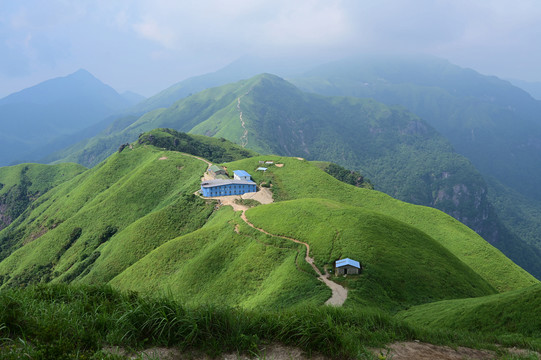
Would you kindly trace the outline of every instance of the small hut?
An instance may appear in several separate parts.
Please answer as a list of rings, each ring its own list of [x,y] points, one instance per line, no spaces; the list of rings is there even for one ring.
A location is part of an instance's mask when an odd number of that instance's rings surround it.
[[[344,275],[349,274],[359,274],[361,270],[361,266],[359,262],[351,259],[350,258],[346,258],[346,259],[337,260],[335,263],[335,273],[338,274]]]
[[[220,175],[226,175],[226,170],[216,165],[211,165],[208,170],[208,171],[210,174],[215,176]]]

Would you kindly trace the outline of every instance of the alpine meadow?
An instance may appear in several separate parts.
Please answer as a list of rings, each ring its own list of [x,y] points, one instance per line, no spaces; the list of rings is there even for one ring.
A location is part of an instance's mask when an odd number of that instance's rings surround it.
[[[536,46],[530,45],[514,63],[510,57],[536,33],[539,13],[530,2],[511,6],[502,0],[490,4],[444,3],[403,5],[386,2],[384,15],[372,13],[384,5],[346,2],[250,3],[179,4],[167,1],[76,3],[51,1],[47,8],[32,0],[31,5],[7,4],[0,17],[2,59],[0,63],[0,104],[0,359],[64,360],[205,359],[528,360],[541,359],[541,102],[538,90]],[[487,47],[512,40],[506,54]],[[485,75],[500,66],[502,77]]]

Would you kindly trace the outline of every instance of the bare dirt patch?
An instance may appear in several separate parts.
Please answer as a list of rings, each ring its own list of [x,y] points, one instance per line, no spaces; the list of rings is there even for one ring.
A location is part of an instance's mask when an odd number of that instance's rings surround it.
[[[23,241],[23,245],[25,245],[35,240],[43,235],[49,231],[49,228],[42,226],[38,231],[31,234],[29,238],[28,238]]]
[[[443,360],[484,360],[495,359],[496,356],[494,352],[486,350],[482,350],[460,347],[455,349],[445,346],[441,346],[414,341],[415,342],[400,342],[394,343],[388,346],[388,349],[372,349],[372,351],[376,356],[382,354],[386,356],[386,358],[396,360],[432,360],[436,359]]]
[[[254,193],[247,193],[242,195],[241,198],[244,199],[252,199],[257,201],[261,203],[262,204],[269,204],[273,202],[272,192],[267,188],[262,187],[260,190]]]
[[[325,360],[329,358],[319,355],[307,356],[298,348],[276,344],[261,347],[259,356],[234,353],[226,353],[216,357],[211,357],[203,353],[197,352],[182,352],[175,348],[156,347],[144,350],[137,353],[129,353],[124,348],[114,347],[105,348],[104,351],[111,354],[118,355],[132,359],[148,359],[171,360],[183,359],[200,360],[210,360],[214,359],[233,360],[247,360],[258,359],[281,360],[289,360],[293,359],[306,360]]]
[[[244,199],[250,199],[255,200],[262,204],[269,204],[273,202],[272,193],[268,188],[261,188],[258,192],[246,193],[242,195],[233,195],[217,197],[206,197],[206,199],[218,200],[220,206],[232,206],[234,211],[242,211],[246,210],[251,207],[237,203],[237,200]],[[199,189],[198,191],[194,194],[199,194]]]
[[[161,157],[157,160],[166,160],[169,158],[165,156],[162,157]]]
[[[282,163],[276,163],[275,166],[280,168],[284,166],[284,164]]]

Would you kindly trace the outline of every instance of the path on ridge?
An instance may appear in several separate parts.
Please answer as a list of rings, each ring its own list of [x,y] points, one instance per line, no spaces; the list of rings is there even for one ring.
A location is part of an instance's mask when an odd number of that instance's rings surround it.
[[[243,119],[243,113],[240,108],[241,101],[241,97],[246,95],[250,92],[247,92],[247,93],[238,98],[237,104],[237,108],[240,114],[239,116],[240,118],[242,128],[244,129],[243,134],[240,138],[240,144],[243,148],[247,145],[248,141],[248,131],[246,128],[245,123]]]
[[[320,270],[315,266],[313,258],[309,256],[310,250],[309,244],[293,238],[279,235],[272,234],[268,232],[263,229],[257,227],[250,222],[247,218],[245,214],[245,210],[242,210],[241,218],[246,224],[255,229],[261,232],[271,236],[277,237],[291,241],[306,246],[306,251],[305,260],[309,263],[315,272],[319,275],[318,279],[326,284],[330,288],[332,292],[332,297],[325,302],[326,305],[340,306],[344,303],[347,298],[347,289],[340,285],[334,282],[329,279],[329,273],[322,274]]]
[[[194,155],[186,153],[180,152],[180,154],[194,158],[204,162],[209,166],[213,165],[212,164],[211,162],[201,157]]]

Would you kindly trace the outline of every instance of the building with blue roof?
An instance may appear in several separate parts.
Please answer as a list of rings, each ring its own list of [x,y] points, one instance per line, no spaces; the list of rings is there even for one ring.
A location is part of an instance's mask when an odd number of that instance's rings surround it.
[[[351,259],[350,258],[346,258],[346,259],[337,260],[335,263],[335,273],[344,275],[349,274],[359,274],[361,270],[361,266],[359,262]]]
[[[209,180],[201,182],[201,194],[205,197],[230,196],[228,195],[241,195],[246,193],[255,192],[257,191],[256,183],[252,181],[241,180],[231,179],[216,179],[214,180]]]
[[[243,170],[234,170],[234,179],[239,180],[251,181],[251,175],[245,171]]]

